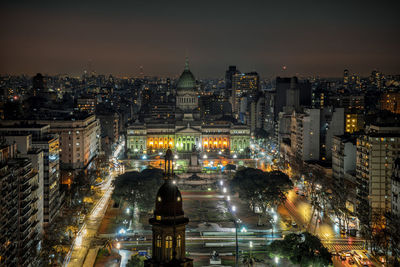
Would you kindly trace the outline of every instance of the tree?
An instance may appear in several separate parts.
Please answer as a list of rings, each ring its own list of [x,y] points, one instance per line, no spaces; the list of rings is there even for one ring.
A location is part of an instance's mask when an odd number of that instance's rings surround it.
[[[138,254],[134,255],[132,255],[132,256],[128,261],[126,266],[129,267],[143,267],[144,265],[144,263],[145,257],[141,256]]]
[[[256,207],[258,207],[262,215],[264,215],[268,206],[277,206],[278,204],[286,199],[286,194],[293,186],[293,184],[287,175],[279,171],[265,172],[261,170],[252,168],[245,168],[238,171],[231,182],[231,187],[234,191],[239,193],[240,198],[248,201],[254,213],[256,211]],[[260,216],[259,220],[261,220]]]
[[[289,259],[293,264],[298,264],[301,266],[328,266],[332,264],[332,256],[329,252],[327,248],[325,248],[318,237],[311,234],[307,232],[302,232],[304,233],[298,234],[293,233],[285,236],[284,240],[275,240],[267,247],[267,251],[273,256],[282,257]]]
[[[117,177],[114,182],[115,188],[113,194],[113,200],[121,205],[125,202],[131,207],[137,206],[140,210],[145,211],[151,210],[154,206],[154,202],[157,191],[160,186],[162,182],[163,172],[159,169],[146,169],[141,172],[127,172]]]

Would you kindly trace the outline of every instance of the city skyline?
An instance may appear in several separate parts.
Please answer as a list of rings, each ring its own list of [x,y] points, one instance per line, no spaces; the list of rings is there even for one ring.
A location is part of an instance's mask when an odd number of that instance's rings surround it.
[[[138,76],[142,65],[145,76],[176,77],[182,68],[185,56],[189,56],[191,68],[198,78],[222,78],[228,65],[236,65],[243,72],[257,71],[262,77],[289,76],[293,75],[304,76],[341,77],[344,69],[366,77],[374,68],[388,74],[396,74],[400,69],[398,47],[400,40],[397,33],[400,23],[395,14],[397,4],[393,1],[385,1],[379,4],[369,1],[345,3],[325,4],[297,3],[290,1],[283,3],[211,3],[205,2],[188,4],[180,1],[172,3],[120,3],[111,5],[103,1],[92,3],[69,2],[56,4],[50,1],[36,3],[7,1],[1,4],[1,14],[3,27],[0,31],[3,41],[0,47],[0,74],[24,74],[33,75],[39,72],[51,75],[66,73],[77,76],[90,68],[98,73],[120,76]]]

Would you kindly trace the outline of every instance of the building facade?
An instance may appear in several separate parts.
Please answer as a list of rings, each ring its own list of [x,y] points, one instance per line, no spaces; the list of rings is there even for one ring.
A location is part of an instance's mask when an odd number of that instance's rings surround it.
[[[391,201],[392,191],[391,186],[394,163],[400,152],[400,127],[392,126],[382,126],[372,125],[366,128],[366,134],[362,135],[357,138],[357,157],[356,166],[357,189],[358,197],[368,201],[369,205],[372,209],[373,214],[383,214],[391,211]]]

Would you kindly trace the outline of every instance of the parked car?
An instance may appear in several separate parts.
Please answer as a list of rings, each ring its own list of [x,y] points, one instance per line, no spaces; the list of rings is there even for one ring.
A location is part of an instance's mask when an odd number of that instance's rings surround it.
[[[139,241],[145,241],[146,239],[146,237],[145,236],[141,236],[136,239]]]

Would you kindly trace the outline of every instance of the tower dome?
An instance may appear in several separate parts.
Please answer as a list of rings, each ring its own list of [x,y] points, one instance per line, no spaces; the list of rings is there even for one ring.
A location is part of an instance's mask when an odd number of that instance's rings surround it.
[[[196,85],[195,78],[191,71],[190,72],[188,60],[186,57],[185,67],[184,70],[181,75],[177,83],[177,89],[180,90],[190,90],[194,89]]]
[[[182,204],[182,197],[180,192],[177,186],[169,179],[164,181],[164,183],[159,189],[156,198],[156,202],[154,214],[156,217],[160,215],[162,220],[167,219],[172,219],[175,217],[179,217],[184,215]]]

